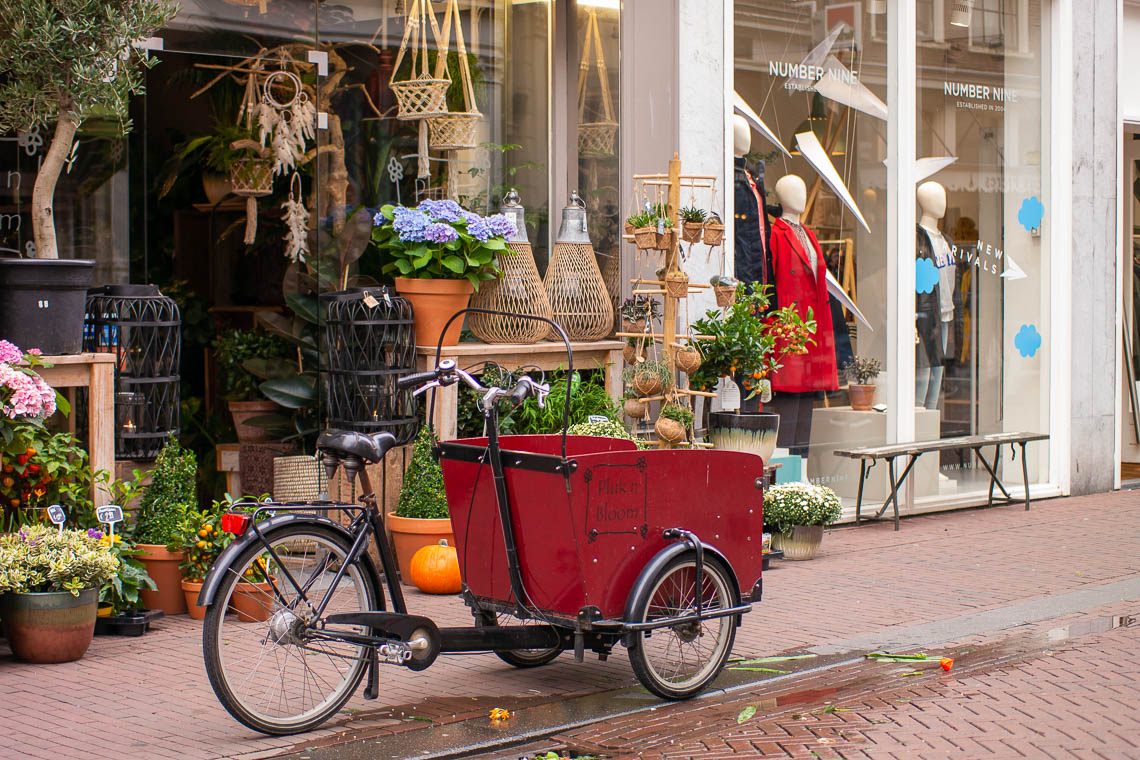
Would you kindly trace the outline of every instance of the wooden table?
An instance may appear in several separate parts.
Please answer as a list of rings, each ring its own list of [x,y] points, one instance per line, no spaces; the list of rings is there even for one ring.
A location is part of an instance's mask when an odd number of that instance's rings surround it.
[[[74,355],[42,356],[42,360],[54,366],[36,368],[36,372],[54,389],[84,387],[88,388],[88,437],[89,461],[92,473],[104,470],[115,476],[114,395],[114,375],[116,356],[111,353],[83,353]],[[110,502],[110,493],[92,483],[92,494],[95,506],[101,506]],[[75,420],[72,414],[69,424],[71,432],[75,433]],[[74,394],[69,394],[74,410]]]
[[[498,364],[509,370],[525,367],[533,367],[546,371],[566,368],[568,362],[564,344],[560,342],[541,342],[533,344],[503,344],[461,343],[455,346],[443,347],[440,359],[454,359],[461,369],[487,362]],[[603,369],[605,373],[605,386],[612,399],[621,399],[622,385],[619,369],[624,340],[604,340],[592,342],[571,342],[575,370]],[[451,440],[457,437],[457,411],[459,383],[436,391],[436,403],[433,416],[436,432],[441,441]],[[435,368],[436,346],[416,346],[416,371],[427,371]]]

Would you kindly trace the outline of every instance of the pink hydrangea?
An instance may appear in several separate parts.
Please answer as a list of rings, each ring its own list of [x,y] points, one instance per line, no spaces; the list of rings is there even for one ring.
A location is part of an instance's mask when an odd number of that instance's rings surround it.
[[[19,417],[43,418],[54,413],[56,409],[55,392],[37,375],[22,371],[6,363],[0,363],[0,414],[12,419]]]
[[[7,340],[0,340],[0,363],[5,363],[12,364],[19,363],[23,357],[22,353],[19,348]]]

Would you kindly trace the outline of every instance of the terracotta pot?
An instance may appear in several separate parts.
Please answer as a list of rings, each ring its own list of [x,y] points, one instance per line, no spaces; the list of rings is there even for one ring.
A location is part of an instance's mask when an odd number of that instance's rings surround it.
[[[250,424],[246,421],[254,417],[275,413],[278,409],[277,403],[267,400],[258,400],[254,401],[228,401],[228,407],[234,422],[239,443],[249,443],[264,442],[269,440],[268,429],[255,425]]]
[[[205,606],[199,606],[197,601],[203,585],[201,582],[192,582],[184,579],[179,582],[187,609],[191,618],[196,620],[200,620],[204,619],[207,609]]]
[[[448,320],[457,312],[467,307],[474,289],[471,283],[466,280],[418,279],[395,277],[396,291],[411,303],[417,345],[436,346]],[[457,318],[451,324],[443,338],[443,346],[453,346],[458,343],[463,321]]]
[[[98,589],[92,588],[80,592],[77,598],[69,592],[44,592],[0,595],[0,616],[3,620],[7,638],[13,653],[20,660],[31,663],[51,663],[68,662],[80,659],[87,650],[93,638],[98,604]]]
[[[791,560],[809,560],[815,557],[822,542],[824,526],[820,525],[813,526],[794,526],[792,535],[781,534],[777,532],[772,534],[772,549],[784,552],[784,559]]]
[[[405,583],[411,583],[410,567],[413,555],[423,546],[438,545],[441,539],[446,540],[451,547],[455,545],[454,532],[449,518],[433,519],[424,519],[400,517],[390,511],[387,515],[387,526],[391,531],[401,577]]]
[[[262,622],[269,618],[273,610],[273,604],[274,598],[271,584],[267,582],[252,583],[244,580],[238,584],[230,598],[229,608],[237,613],[238,619],[243,622]]]
[[[166,615],[180,614],[187,611],[185,598],[181,590],[181,572],[178,566],[186,556],[181,552],[169,552],[164,545],[139,544],[135,547],[144,553],[139,558],[146,567],[148,573],[158,587],[156,591],[140,590],[140,598],[147,609],[162,609]]]
[[[876,385],[862,385],[853,383],[848,385],[850,405],[853,410],[867,411],[872,409],[876,389]]]

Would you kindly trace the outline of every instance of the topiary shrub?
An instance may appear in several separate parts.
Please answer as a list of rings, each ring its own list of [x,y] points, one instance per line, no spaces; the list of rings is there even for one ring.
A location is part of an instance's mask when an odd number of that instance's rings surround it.
[[[427,426],[422,426],[413,445],[412,461],[406,470],[395,515],[399,517],[422,519],[435,519],[448,518],[449,514],[444,486],[442,470],[439,464],[432,455],[432,448],[436,443],[436,439]]]
[[[183,448],[172,433],[156,460],[151,482],[144,490],[140,505],[134,538],[137,543],[165,545],[177,540],[180,535],[179,526],[187,510],[194,510],[197,505],[196,482],[197,471],[196,456],[192,450]]]

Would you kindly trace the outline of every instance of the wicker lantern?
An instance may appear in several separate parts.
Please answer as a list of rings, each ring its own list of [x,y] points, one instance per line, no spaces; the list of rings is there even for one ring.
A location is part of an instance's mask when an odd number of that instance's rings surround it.
[[[508,243],[509,251],[497,256],[497,262],[504,275],[499,279],[482,283],[472,298],[470,306],[514,314],[552,318],[551,304],[535,263],[531,246],[526,237],[525,209],[519,202],[519,195],[512,189],[504,199],[499,211],[515,220],[516,234]],[[549,331],[549,325],[536,320],[473,312],[468,315],[468,324],[475,336],[487,343],[506,343],[529,344],[542,340]]]
[[[169,434],[178,434],[180,419],[180,314],[177,304],[152,285],[111,285],[89,291],[86,306],[84,351],[116,353],[115,387],[116,411],[116,458],[130,460],[148,460],[157,456]]]
[[[563,218],[544,281],[544,285],[550,301],[554,321],[560,324],[572,340],[585,341],[601,340],[612,331],[614,318],[613,307],[606,285],[603,279],[588,235],[585,204],[576,192],[572,192],[570,203],[563,211]],[[558,337],[552,330],[551,339]]]
[[[396,384],[399,379],[415,371],[415,341],[411,304],[387,288],[363,288],[321,294],[325,315],[325,338],[328,350],[327,391],[328,405],[326,414],[328,427],[370,433],[385,431],[392,433],[400,444],[411,442],[419,428],[415,403],[410,390],[398,390]]]

